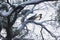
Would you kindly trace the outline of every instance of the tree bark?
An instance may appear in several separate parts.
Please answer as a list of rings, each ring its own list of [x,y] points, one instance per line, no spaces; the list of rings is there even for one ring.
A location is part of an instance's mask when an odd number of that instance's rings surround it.
[[[10,17],[7,17],[8,23],[7,27],[6,28],[7,34],[7,38],[6,36],[7,40],[12,40],[12,31],[10,21]]]

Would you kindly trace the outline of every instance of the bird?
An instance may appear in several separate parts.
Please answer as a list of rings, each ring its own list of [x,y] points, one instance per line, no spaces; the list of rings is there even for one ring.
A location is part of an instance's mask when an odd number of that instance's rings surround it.
[[[42,18],[42,14],[40,14],[36,16],[36,20],[40,20]]]
[[[40,20],[42,18],[42,14],[38,14],[40,15],[35,14],[35,15],[27,19],[28,20]]]

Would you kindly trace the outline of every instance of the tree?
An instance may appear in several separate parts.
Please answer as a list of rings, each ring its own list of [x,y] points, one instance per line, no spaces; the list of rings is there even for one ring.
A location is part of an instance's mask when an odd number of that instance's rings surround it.
[[[3,1],[3,3],[1,4],[2,5],[2,9],[0,10],[2,12],[0,13],[1,17],[3,17],[3,20],[1,22],[2,24],[1,25],[3,25],[3,26],[1,26],[1,28],[0,29],[2,29],[2,27],[6,29],[7,35],[6,38],[5,38],[6,40],[12,40],[15,36],[17,36],[19,33],[20,32],[20,36],[23,32],[27,32],[25,34],[21,36],[22,39],[23,37],[28,34],[28,30],[26,26],[27,23],[33,23],[42,26],[42,28],[44,28],[45,30],[47,30],[48,33],[50,33],[51,36],[56,38],[56,36],[55,35],[53,35],[53,33],[50,32],[48,29],[45,28],[45,26],[42,24],[43,22],[40,23],[37,23],[33,20],[30,19],[30,20],[27,20],[25,21],[26,18],[30,13],[33,13],[33,10],[28,10],[27,12],[25,11],[26,13],[25,14],[22,14],[22,11],[24,12],[23,10],[25,6],[27,6],[27,5],[32,5],[32,4],[35,5],[33,8],[36,6],[35,4],[38,4],[42,2],[45,2],[45,1],[57,1],[57,0],[32,0],[32,1],[26,1],[26,2],[24,2],[16,6],[17,5],[11,4],[9,3],[9,1],[7,0],[7,3],[6,4],[4,3],[5,1]],[[17,17],[18,15],[23,15],[23,17],[21,16],[20,17],[22,17],[23,20],[23,22],[21,23],[22,26],[17,31],[15,30],[14,32],[12,26],[13,26],[16,20],[18,17]],[[52,20],[48,20],[48,21],[52,21]],[[21,12],[21,14],[18,13]],[[10,7],[7,6],[9,5]],[[2,11],[2,9],[4,10]],[[7,4],[9,4],[7,5]],[[53,20],[53,21],[55,21]],[[44,38],[42,37],[44,39]],[[22,11],[21,11],[22,10]],[[25,28],[26,27],[26,28]],[[25,29],[24,29],[25,28]],[[13,34],[13,35],[12,34]],[[4,39],[4,38],[3,39]]]

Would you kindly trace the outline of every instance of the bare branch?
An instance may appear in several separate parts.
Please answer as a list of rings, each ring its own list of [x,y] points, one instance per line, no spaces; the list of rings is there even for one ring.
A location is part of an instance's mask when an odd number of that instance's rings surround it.
[[[27,22],[23,22],[20,28],[19,27],[19,31],[20,31],[24,28],[27,23],[35,23],[33,24],[39,25],[47,31],[52,37],[56,38],[56,36],[47,29],[42,23],[38,23],[32,20],[28,20]]]
[[[42,2],[49,1],[58,1],[56,0],[30,0],[32,1],[27,1],[20,4],[23,5],[29,5],[32,4],[30,5],[34,4],[38,4]]]

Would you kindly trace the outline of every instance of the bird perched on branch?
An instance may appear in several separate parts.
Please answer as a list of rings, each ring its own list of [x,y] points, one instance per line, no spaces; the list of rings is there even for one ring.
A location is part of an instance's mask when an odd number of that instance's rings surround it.
[[[27,19],[28,20],[40,20],[42,18],[42,14],[38,14],[40,15],[35,14],[35,15]]]
[[[36,20],[40,20],[42,18],[42,14],[40,14],[36,16]]]

